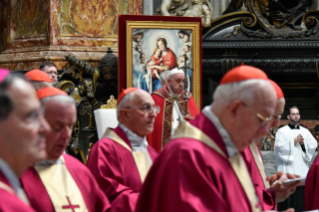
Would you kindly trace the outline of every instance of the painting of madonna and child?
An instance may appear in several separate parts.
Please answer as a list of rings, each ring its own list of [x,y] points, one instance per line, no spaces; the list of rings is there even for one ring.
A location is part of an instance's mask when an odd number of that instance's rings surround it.
[[[160,78],[165,79],[168,72],[175,68],[181,69],[185,72],[186,70],[187,90],[192,92],[194,83],[192,82],[193,78],[193,70],[192,37],[192,30],[168,29],[132,29],[132,53],[133,87],[141,88],[151,93],[158,89],[162,88],[163,84]]]

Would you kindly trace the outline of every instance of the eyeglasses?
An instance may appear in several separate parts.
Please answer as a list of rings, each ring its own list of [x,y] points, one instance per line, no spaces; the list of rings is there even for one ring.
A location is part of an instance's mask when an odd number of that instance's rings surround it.
[[[280,115],[275,115],[274,113],[273,118],[275,120],[280,120],[282,116]]]
[[[292,113],[289,115],[294,116],[296,115],[297,116],[301,115],[298,113]]]
[[[156,114],[159,114],[160,110],[160,106],[154,105],[152,106],[147,104],[142,106],[126,107],[127,109],[134,108],[140,109],[142,112],[147,113],[151,113],[155,111]]]
[[[272,116],[270,117],[265,117],[260,114],[261,113],[256,113],[256,116],[260,119],[261,123],[261,126],[264,126],[272,120]]]
[[[259,113],[255,113],[255,114],[257,117],[261,122],[261,127],[265,126],[267,124],[272,120],[273,116],[267,117],[265,117]],[[243,106],[247,107],[247,105],[243,102],[241,102]]]

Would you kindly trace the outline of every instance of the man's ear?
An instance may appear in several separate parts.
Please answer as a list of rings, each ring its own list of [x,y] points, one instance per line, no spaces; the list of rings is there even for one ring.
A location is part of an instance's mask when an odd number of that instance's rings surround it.
[[[126,120],[128,118],[128,114],[126,109],[125,108],[121,108],[119,112],[119,115],[121,119]]]
[[[237,115],[238,115],[238,110],[242,103],[240,101],[236,100],[232,102],[228,107],[228,113],[229,121],[232,123],[234,123],[235,120]]]
[[[287,115],[287,119],[290,120],[290,115]]]

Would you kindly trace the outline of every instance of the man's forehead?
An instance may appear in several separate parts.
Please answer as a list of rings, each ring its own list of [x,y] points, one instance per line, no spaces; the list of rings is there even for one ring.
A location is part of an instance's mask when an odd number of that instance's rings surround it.
[[[27,105],[28,106],[32,106],[36,108],[40,107],[40,104],[38,99],[37,98],[33,88],[31,84],[19,79],[18,79],[13,82],[13,84],[8,88],[8,92],[10,96],[11,95],[12,100],[15,106],[15,108],[19,108],[28,109]]]

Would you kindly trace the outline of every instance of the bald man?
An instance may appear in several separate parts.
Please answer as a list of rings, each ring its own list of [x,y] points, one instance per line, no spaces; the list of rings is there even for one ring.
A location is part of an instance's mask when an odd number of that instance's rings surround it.
[[[20,183],[19,178],[22,174],[31,164],[42,160],[46,157],[45,144],[45,134],[49,131],[49,127],[41,112],[40,103],[37,98],[33,88],[25,77],[17,75],[8,75],[4,76],[3,70],[0,70],[0,145],[0,211],[11,212],[21,211],[26,212],[35,211],[29,207],[29,201]]]
[[[152,132],[155,119],[159,111],[159,107],[156,106],[150,94],[141,89],[133,88],[128,88],[121,93],[118,99],[117,111],[117,115],[119,126],[114,129],[107,129],[103,138],[94,145],[90,153],[87,163],[88,168],[91,170],[99,185],[112,204],[112,211],[135,211],[136,202],[142,187],[143,182],[153,162],[157,155],[156,151],[149,145],[146,139],[147,134]]]
[[[96,181],[86,166],[76,159],[69,155],[63,153],[69,144],[73,127],[76,120],[76,111],[75,100],[63,91],[53,87],[40,88],[37,92],[38,97],[41,101],[42,107],[44,111],[44,115],[52,130],[46,137],[46,151],[47,155],[46,159],[36,164],[25,172],[21,178],[22,183],[32,207],[37,211],[42,211],[49,212],[69,210],[76,211],[105,212],[110,210],[110,205],[108,200],[100,189]]]

